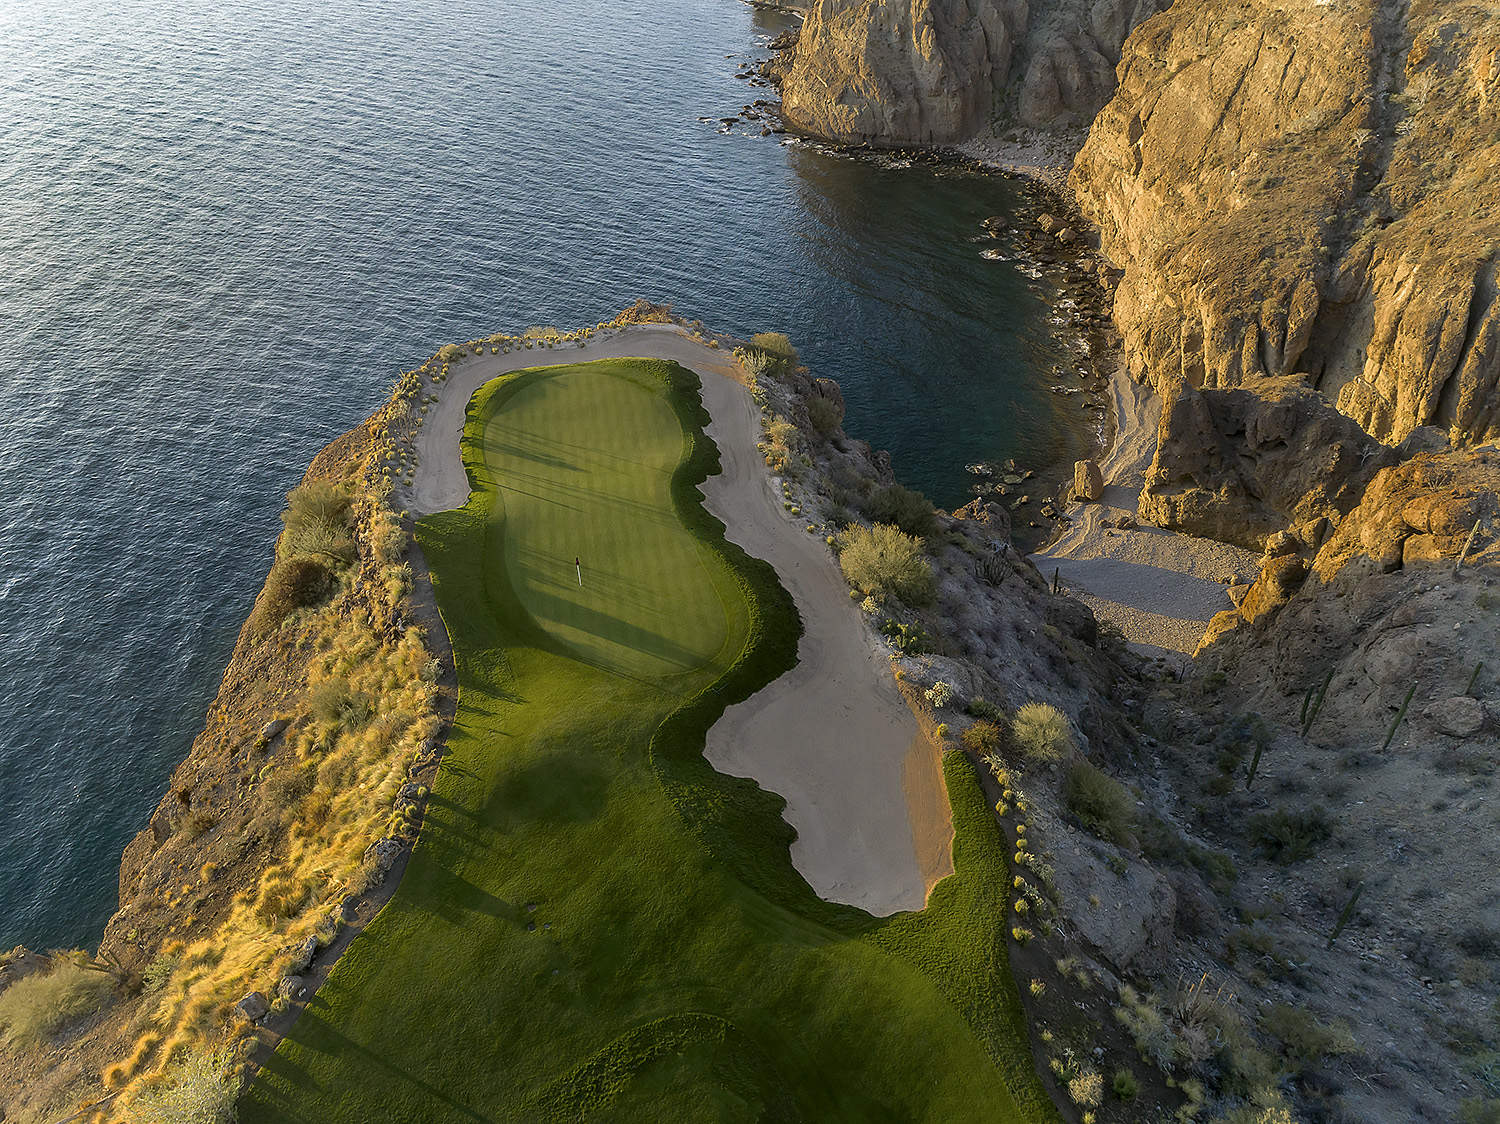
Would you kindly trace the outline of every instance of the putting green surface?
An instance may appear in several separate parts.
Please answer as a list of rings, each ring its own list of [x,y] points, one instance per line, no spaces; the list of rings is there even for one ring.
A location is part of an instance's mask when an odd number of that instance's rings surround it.
[[[455,650],[460,704],[417,848],[394,898],[350,947],[241,1102],[242,1122],[585,1120],[1028,1121],[1057,1119],[1035,1078],[1004,943],[1008,904],[1004,845],[970,765],[955,754],[944,764],[955,818],[955,874],[936,887],[926,911],[883,919],[819,900],[791,867],[780,798],[709,768],[701,754],[705,732],[728,704],[748,696],[794,663],[799,623],[772,571],[723,540],[722,526],[702,509],[696,484],[717,467],[692,373],[669,363],[629,360],[518,372],[488,385],[473,400],[463,446],[474,490],[466,507],[423,519],[418,532]]]
[[[506,575],[520,603],[537,623],[587,663],[640,676],[661,677],[695,670],[710,663],[727,641],[726,609],[715,588],[713,558],[676,516],[671,495],[672,475],[684,456],[686,435],[669,401],[611,368],[576,366],[523,382],[484,425],[484,451],[504,513],[503,559]]]

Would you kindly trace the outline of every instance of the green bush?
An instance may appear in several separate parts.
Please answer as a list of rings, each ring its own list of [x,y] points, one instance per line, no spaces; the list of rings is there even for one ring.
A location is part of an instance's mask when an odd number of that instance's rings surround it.
[[[825,436],[832,434],[842,422],[844,411],[838,402],[831,398],[818,395],[808,401],[807,408],[810,421],[816,431]]]
[[[752,336],[749,342],[752,347],[769,354],[791,365],[796,365],[798,358],[798,354],[787,334],[778,332],[761,332]]]
[[[895,484],[874,490],[861,505],[865,515],[874,522],[895,525],[908,534],[921,537],[931,534],[936,524],[935,514],[931,504],[921,493],[899,484]]]
[[[1058,709],[1047,703],[1029,702],[1018,709],[1012,722],[1012,734],[1017,747],[1025,757],[1042,762],[1053,762],[1071,754],[1076,748],[1068,720]]]
[[[1130,1101],[1137,1096],[1139,1089],[1139,1082],[1130,1070],[1121,1068],[1114,1073],[1111,1087],[1115,1098],[1122,1101]]]
[[[217,1055],[197,1054],[175,1069],[163,1083],[148,1086],[131,1104],[131,1119],[146,1124],[231,1124],[235,1119],[236,1081],[231,1077],[227,1060]]]
[[[1459,1118],[1462,1124],[1500,1124],[1500,1099],[1477,1098],[1467,1098],[1461,1102]]]
[[[960,737],[961,742],[966,749],[979,754],[987,754],[997,752],[1001,739],[1001,732],[998,726],[993,722],[981,720],[976,722],[964,730]]]
[[[335,573],[321,560],[303,556],[278,560],[272,566],[255,615],[255,631],[266,631],[277,626],[296,610],[318,604],[327,598],[336,586]]]
[[[935,582],[919,539],[887,524],[877,524],[872,527],[852,526],[838,535],[840,567],[851,585],[865,594],[897,598],[914,606],[931,601],[935,591]]]
[[[288,505],[281,515],[285,528],[278,546],[278,556],[289,559],[304,556],[327,559],[335,564],[348,564],[357,556],[357,549],[352,535],[350,501],[348,494],[339,485],[325,481],[315,481],[300,486],[288,493]]]
[[[1347,1023],[1337,1020],[1329,1024],[1322,1023],[1305,1010],[1283,1003],[1277,1003],[1268,1008],[1261,1021],[1261,1028],[1282,1042],[1286,1056],[1303,1065],[1313,1065],[1330,1055],[1354,1053],[1357,1048],[1352,1032]]]
[[[1065,777],[1063,793],[1065,805],[1089,830],[1102,838],[1121,846],[1130,843],[1135,810],[1134,800],[1125,787],[1088,762],[1078,761],[1071,765]]]
[[[1332,837],[1332,826],[1325,810],[1319,804],[1307,809],[1291,812],[1283,810],[1251,816],[1247,822],[1250,840],[1275,862],[1286,865],[1311,857],[1320,844]]]
[[[13,1048],[30,1049],[41,1046],[66,1024],[96,1011],[102,1006],[113,985],[113,980],[107,974],[87,968],[74,959],[62,959],[49,972],[28,975],[0,993],[0,1041]]]
[[[1003,711],[997,706],[976,695],[970,700],[965,709],[967,714],[974,718],[998,724],[1004,719]]]

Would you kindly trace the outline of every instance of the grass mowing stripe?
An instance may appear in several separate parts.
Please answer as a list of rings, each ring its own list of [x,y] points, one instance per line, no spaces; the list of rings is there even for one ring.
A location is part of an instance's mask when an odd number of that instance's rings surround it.
[[[726,541],[696,487],[718,464],[692,374],[669,363],[623,361],[519,373],[476,394],[463,447],[475,491],[464,508],[423,519],[418,530],[455,648],[461,704],[421,839],[393,901],[350,948],[241,1104],[244,1122],[287,1121],[599,1119],[1036,1121],[1055,1119],[1035,1080],[1004,955],[1008,873],[1002,843],[966,761],[945,763],[955,807],[956,874],[941,884],[928,911],[882,920],[818,899],[790,866],[780,798],[712,770],[702,758],[703,734],[730,701],[745,697],[794,663],[799,622],[771,569]],[[657,448],[612,453],[615,491],[657,497],[670,518],[620,504],[611,533],[655,537],[665,553],[681,533],[697,543],[693,568],[672,560],[631,575],[646,591],[706,567],[713,580],[677,592],[709,606],[736,643],[710,648],[700,610],[670,624],[705,652],[699,667],[643,676],[635,663],[611,671],[550,631],[508,579],[510,536],[544,535],[541,549],[555,550],[557,528],[511,506],[496,466],[516,459],[516,442],[489,424],[518,401],[537,440],[557,429],[559,449],[616,439],[578,392],[604,404],[624,389],[668,405],[678,427],[652,427]],[[519,398],[528,384],[550,379],[569,393]],[[576,469],[550,465],[564,485]],[[572,519],[559,499],[553,520]]]

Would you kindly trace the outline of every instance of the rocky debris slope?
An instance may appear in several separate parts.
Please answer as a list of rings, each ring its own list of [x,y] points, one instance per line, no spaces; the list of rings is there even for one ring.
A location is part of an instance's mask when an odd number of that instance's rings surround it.
[[[1500,11],[1482,4],[1257,0],[1230,10],[1202,0],[1184,0],[1131,36],[1122,55],[1119,91],[1095,122],[1069,180],[1084,214],[1100,228],[1102,250],[1123,270],[1114,308],[1132,373],[1172,400],[1142,511],[1160,523],[1248,544],[1275,526],[1348,511],[1378,464],[1371,460],[1430,426],[1462,446],[1500,436],[1500,304],[1494,280],[1500,201],[1493,170],[1500,151]]]
[[[1054,127],[1086,124],[1114,90],[1114,70],[1124,39],[1133,27],[1165,6],[1163,0],[1055,0],[1040,5],[1016,0],[821,0],[810,8],[799,40],[771,70],[782,85],[784,119],[798,129],[844,143],[948,143],[972,137],[1000,117],[1028,125]]]

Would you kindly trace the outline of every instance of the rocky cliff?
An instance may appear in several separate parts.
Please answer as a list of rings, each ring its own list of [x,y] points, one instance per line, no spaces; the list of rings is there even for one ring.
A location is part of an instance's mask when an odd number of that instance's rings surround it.
[[[1500,438],[1500,307],[1494,282],[1500,196],[1492,173],[1500,150],[1500,14],[1488,5],[1260,0],[1229,9],[1200,0],[1182,0],[1129,38],[1120,64],[1118,93],[1097,119],[1069,179],[1081,209],[1099,227],[1103,252],[1123,270],[1114,308],[1131,373],[1172,399],[1142,510],[1150,519],[1197,533],[1255,543],[1273,524],[1348,511],[1385,446],[1471,445]]]
[[[1164,0],[909,0],[820,0],[809,9],[800,40],[779,63],[785,120],[799,129],[847,143],[946,143],[965,139],[1001,120],[1048,126],[1087,124],[1110,96],[1122,44],[1131,28],[1165,6]]]

